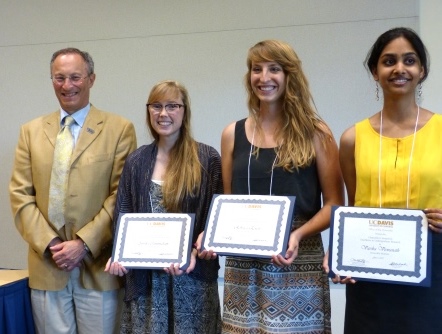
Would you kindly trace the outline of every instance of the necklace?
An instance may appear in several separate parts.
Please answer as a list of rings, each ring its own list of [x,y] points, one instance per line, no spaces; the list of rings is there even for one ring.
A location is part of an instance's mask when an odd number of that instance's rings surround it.
[[[419,105],[417,105],[418,109],[417,114],[414,130],[413,138],[408,167],[407,184],[406,203],[406,207],[408,210],[409,206],[410,181],[411,177],[411,168],[414,149],[417,129],[420,111]],[[381,161],[382,155],[382,151],[383,117],[383,108],[380,114],[380,139],[379,154],[378,177],[379,199],[379,207],[382,208],[382,197],[381,176],[382,163]]]
[[[252,194],[251,193],[250,188],[250,170],[251,158],[253,150],[254,143],[254,139],[256,127],[256,123],[255,125],[252,136],[252,140],[250,148],[248,163],[248,195]],[[274,167],[276,163],[277,159],[277,153],[272,164],[271,172],[270,185],[269,194],[271,197],[272,193],[272,189],[273,177]]]

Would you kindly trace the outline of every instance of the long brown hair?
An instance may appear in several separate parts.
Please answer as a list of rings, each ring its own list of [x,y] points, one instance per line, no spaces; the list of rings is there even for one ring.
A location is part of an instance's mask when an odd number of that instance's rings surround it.
[[[283,97],[282,116],[281,127],[275,135],[276,142],[281,146],[277,149],[278,159],[277,166],[282,167],[289,171],[310,165],[316,156],[313,141],[314,135],[319,131],[320,136],[325,136],[324,128],[320,125],[324,123],[316,111],[314,104],[313,98],[310,92],[308,81],[302,70],[302,64],[299,58],[295,52],[287,43],[276,40],[265,40],[258,43],[249,49],[247,60],[248,71],[245,76],[245,84],[248,95],[248,103],[249,113],[259,128],[260,108],[260,100],[254,93],[251,84],[251,79],[252,63],[257,62],[276,62],[282,67],[286,77],[285,90]]]
[[[179,136],[170,153],[169,160],[166,170],[164,182],[162,186],[163,198],[162,204],[168,212],[181,212],[181,205],[185,196],[195,196],[200,187],[201,181],[201,165],[198,156],[198,146],[196,142],[192,137],[190,121],[191,115],[190,98],[187,90],[181,83],[174,81],[166,80],[158,83],[153,87],[149,95],[147,103],[154,103],[164,99],[169,99],[172,97],[181,97],[184,105],[184,114]],[[149,115],[149,111],[147,109],[147,123],[152,136],[158,143],[159,135],[155,131],[152,126]]]

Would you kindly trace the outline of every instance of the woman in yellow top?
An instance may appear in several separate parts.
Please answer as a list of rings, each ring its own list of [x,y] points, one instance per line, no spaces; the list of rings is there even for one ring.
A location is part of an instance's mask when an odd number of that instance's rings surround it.
[[[379,37],[371,49],[366,60],[366,65],[376,82],[376,86],[382,89],[384,101],[382,110],[371,117],[360,122],[343,133],[340,144],[340,162],[348,194],[348,205],[353,206],[424,209],[433,233],[432,252],[432,287],[428,288],[395,284],[355,281],[348,278],[342,282],[349,283],[346,288],[345,333],[441,333],[440,324],[440,317],[442,313],[442,234],[442,190],[442,116],[420,107],[421,84],[426,79],[429,69],[427,52],[423,43],[415,32],[407,28],[395,28],[386,32]]]

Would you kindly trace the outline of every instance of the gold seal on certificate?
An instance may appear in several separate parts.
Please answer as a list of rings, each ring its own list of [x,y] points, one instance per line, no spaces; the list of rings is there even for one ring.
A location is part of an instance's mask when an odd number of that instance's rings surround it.
[[[127,213],[119,215],[117,231],[114,243],[112,258],[112,262],[118,262],[128,268],[163,269],[161,268],[169,267],[171,263],[178,263],[182,270],[186,269],[190,262],[190,258],[194,221],[194,214],[145,213]]]
[[[431,234],[428,229],[428,222],[423,210],[351,207],[333,207],[331,217],[329,255],[329,266],[332,277],[336,273],[342,277],[349,276],[361,280],[379,281],[398,284],[431,286]]]
[[[207,220],[203,242],[201,249],[212,250],[219,255],[228,255],[269,258],[274,255],[286,252],[288,239],[291,229],[291,225],[294,209],[295,197],[291,196],[234,195],[215,195],[212,200],[209,216]]]

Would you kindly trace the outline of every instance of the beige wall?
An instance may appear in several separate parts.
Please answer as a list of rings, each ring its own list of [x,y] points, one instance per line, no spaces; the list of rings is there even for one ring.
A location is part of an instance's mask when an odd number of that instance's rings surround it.
[[[442,113],[442,95],[441,91],[442,73],[442,45],[441,41],[442,29],[442,24],[440,20],[442,13],[442,1],[438,0],[420,0],[419,23],[420,34],[430,54],[431,63],[430,68],[430,74],[423,86],[423,106],[437,113]]]

